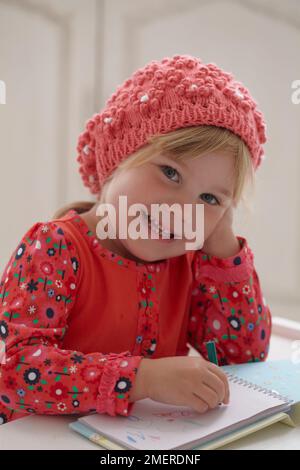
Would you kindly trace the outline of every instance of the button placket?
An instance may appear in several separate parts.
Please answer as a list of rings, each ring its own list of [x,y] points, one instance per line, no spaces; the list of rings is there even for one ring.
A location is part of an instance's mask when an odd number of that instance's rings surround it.
[[[147,267],[147,273],[139,273],[139,279],[138,283],[139,293],[139,302],[138,309],[139,313],[136,339],[133,353],[142,355],[146,357],[150,357],[155,353],[158,337],[158,304],[156,295],[155,278],[153,274],[153,266],[151,265]]]

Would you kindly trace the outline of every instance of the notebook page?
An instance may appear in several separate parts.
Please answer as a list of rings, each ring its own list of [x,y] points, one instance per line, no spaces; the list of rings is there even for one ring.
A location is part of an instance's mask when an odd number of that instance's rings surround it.
[[[130,416],[126,417],[120,416],[111,416],[103,414],[95,414],[79,418],[80,422],[87,424],[100,434],[107,437],[120,444],[132,449],[149,450],[157,450],[181,448],[191,448],[227,433],[276,412],[287,410],[291,407],[283,398],[271,396],[249,387],[244,383],[230,381],[230,405],[222,405],[204,414],[198,413],[190,407],[185,407],[165,404],[147,399],[137,401]]]

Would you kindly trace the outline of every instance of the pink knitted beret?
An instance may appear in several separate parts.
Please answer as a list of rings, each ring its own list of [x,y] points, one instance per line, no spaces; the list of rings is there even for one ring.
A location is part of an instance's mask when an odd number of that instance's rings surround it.
[[[105,180],[119,163],[147,142],[148,137],[155,134],[163,134],[179,128],[205,124],[227,128],[242,138],[249,148],[255,171],[264,157],[263,145],[266,141],[264,116],[257,108],[257,104],[251,96],[248,90],[229,73],[224,71],[213,63],[204,64],[199,58],[188,55],[176,55],[164,58],[160,61],[154,60],[134,72],[132,76],[119,86],[107,101],[102,111],[93,115],[86,123],[84,132],[80,134],[77,148],[78,154],[79,170],[85,186],[87,186],[92,194],[98,194]]]

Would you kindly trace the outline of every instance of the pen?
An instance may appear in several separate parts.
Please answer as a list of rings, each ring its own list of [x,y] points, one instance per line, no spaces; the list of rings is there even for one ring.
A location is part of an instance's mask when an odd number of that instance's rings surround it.
[[[216,349],[215,342],[212,340],[205,343],[209,361],[217,365],[218,366],[217,352]]]
[[[217,365],[218,366],[217,352],[216,349],[215,342],[212,340],[205,343],[205,344],[208,355],[208,357],[209,361]],[[219,405],[222,405],[222,403],[219,403]]]

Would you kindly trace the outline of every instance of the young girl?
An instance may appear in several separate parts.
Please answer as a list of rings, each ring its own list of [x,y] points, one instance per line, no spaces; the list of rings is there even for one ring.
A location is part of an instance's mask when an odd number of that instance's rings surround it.
[[[266,140],[263,116],[246,88],[230,74],[211,63],[206,64],[191,55],[176,55],[150,63],[127,79],[108,100],[102,112],[93,116],[80,136],[77,149],[81,175],[84,183],[96,197],[96,201],[70,205],[56,213],[53,220],[35,223],[23,236],[4,269],[0,286],[0,338],[3,350],[0,371],[0,423],[32,414],[84,414],[94,412],[125,416],[130,414],[135,401],[147,397],[169,404],[190,406],[202,413],[230,400],[226,376],[220,367],[208,361],[205,344],[209,340],[215,340],[219,365],[266,360],[271,332],[271,318],[253,262],[253,254],[244,237],[233,235],[233,210],[242,198],[247,181],[251,180],[263,157],[262,145]],[[127,195],[128,205],[141,203],[148,209],[154,204],[202,204],[204,208],[204,242],[200,249],[186,250],[185,237],[169,240],[118,237],[114,238],[100,239],[97,229],[99,218],[96,212],[100,203],[110,203],[117,208],[120,195]],[[189,344],[199,351],[200,357],[188,356]]]

